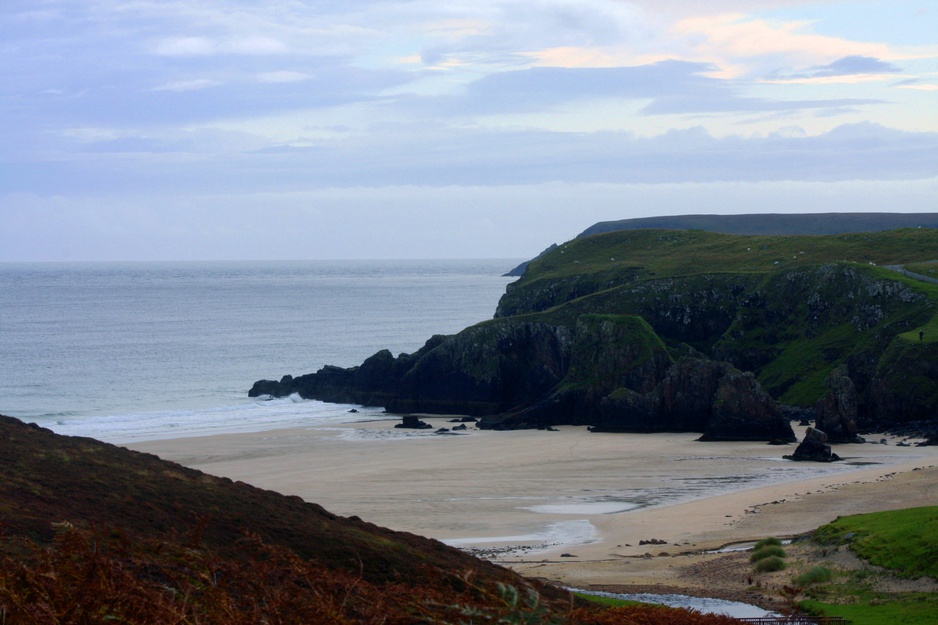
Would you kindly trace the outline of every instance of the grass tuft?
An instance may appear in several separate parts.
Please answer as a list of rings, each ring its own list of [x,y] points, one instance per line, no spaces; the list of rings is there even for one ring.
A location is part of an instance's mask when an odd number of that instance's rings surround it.
[[[771,556],[758,560],[753,567],[756,572],[775,572],[784,570],[788,567],[785,562],[781,557],[775,556]]]
[[[787,555],[785,551],[782,547],[775,545],[768,545],[754,550],[750,556],[750,562],[755,563],[761,560],[771,557],[783,558]]]

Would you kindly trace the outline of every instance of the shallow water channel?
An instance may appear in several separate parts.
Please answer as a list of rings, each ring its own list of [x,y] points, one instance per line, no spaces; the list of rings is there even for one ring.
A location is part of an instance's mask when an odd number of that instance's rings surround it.
[[[570,588],[571,591],[586,594],[624,600],[663,605],[671,607],[692,609],[702,613],[727,615],[736,618],[754,618],[778,616],[777,614],[756,606],[744,603],[711,598],[705,598],[674,594],[653,594],[649,593],[631,594],[623,594],[598,591],[589,591]]]

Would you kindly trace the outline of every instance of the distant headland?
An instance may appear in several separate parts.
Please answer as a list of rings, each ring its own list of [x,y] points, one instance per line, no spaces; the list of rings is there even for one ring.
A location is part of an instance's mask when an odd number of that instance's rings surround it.
[[[929,280],[938,269],[938,214],[849,214],[698,216],[651,218],[597,224],[569,242],[545,250],[505,292],[493,318],[450,336],[433,336],[417,353],[394,355],[384,349],[354,368],[325,367],[316,373],[255,382],[250,396],[299,394],[307,398],[381,406],[398,413],[468,414],[480,417],[479,427],[494,429],[545,428],[556,425],[588,425],[600,431],[697,431],[707,440],[792,441],[791,418],[815,419],[833,443],[855,441],[859,430],[922,424],[923,431],[932,431],[938,403],[938,291]],[[762,230],[764,234],[727,234],[717,229]]]
[[[818,235],[841,234],[853,232],[874,232],[904,228],[938,228],[938,213],[841,213],[751,214],[729,215],[701,214],[636,218],[599,222],[580,233],[577,238],[621,230],[647,229],[702,230],[727,234],[772,235]],[[530,261],[525,261],[504,275],[508,276],[521,277]],[[555,248],[554,244],[543,251],[541,256]]]

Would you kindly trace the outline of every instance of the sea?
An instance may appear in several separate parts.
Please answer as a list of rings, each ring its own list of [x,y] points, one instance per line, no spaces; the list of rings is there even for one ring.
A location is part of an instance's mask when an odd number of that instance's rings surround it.
[[[86,436],[114,443],[325,424],[347,419],[353,407],[359,419],[386,418],[382,409],[326,403],[294,397],[269,400],[246,397],[254,381],[313,372],[326,365],[353,367],[383,348],[396,354],[416,352],[434,334],[454,334],[471,325],[492,318],[499,298],[513,279],[502,276],[523,259],[361,260],[346,261],[0,263],[0,413],[43,426],[64,435]]]

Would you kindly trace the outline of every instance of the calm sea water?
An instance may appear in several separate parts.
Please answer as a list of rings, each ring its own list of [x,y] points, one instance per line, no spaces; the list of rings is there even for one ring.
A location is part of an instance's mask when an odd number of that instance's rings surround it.
[[[350,407],[293,399],[262,401],[246,398],[254,380],[309,373],[327,364],[352,367],[384,347],[396,353],[417,351],[432,334],[451,334],[491,316],[510,278],[501,278],[519,259],[486,260],[139,263],[0,264],[0,413],[47,426],[56,432],[116,442],[235,431],[249,431],[346,418]],[[367,409],[360,416],[379,416],[381,409]]]

